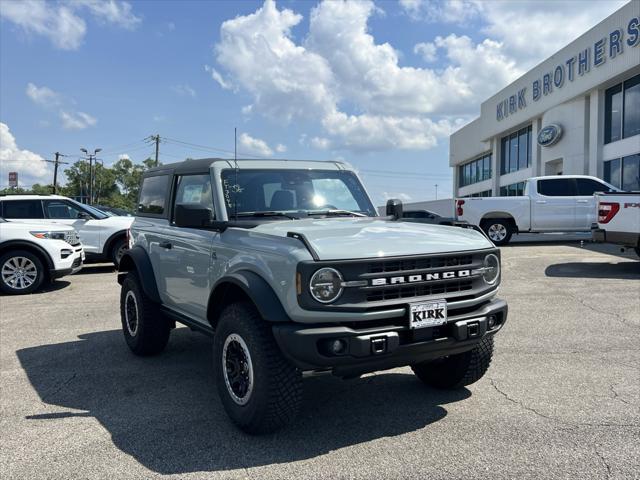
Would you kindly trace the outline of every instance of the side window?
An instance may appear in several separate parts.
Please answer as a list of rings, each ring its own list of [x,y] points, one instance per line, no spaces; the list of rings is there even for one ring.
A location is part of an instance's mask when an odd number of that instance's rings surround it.
[[[545,196],[575,196],[574,182],[572,179],[566,178],[559,178],[557,179],[538,180],[538,193]]]
[[[577,185],[578,195],[583,196],[592,196],[596,192],[609,192],[610,188],[604,184],[594,180],[590,179],[577,179]]]
[[[45,201],[45,209],[47,218],[54,219],[76,219],[81,218],[80,216],[81,210],[77,208],[66,202],[62,201],[55,200],[53,201]]]
[[[12,200],[10,201],[4,201],[3,216],[7,219],[43,219],[44,217],[42,206],[42,202],[39,200]]]
[[[214,213],[213,197],[212,194],[210,174],[203,174],[201,175],[185,175],[177,177],[177,185],[174,205],[182,204],[199,205],[205,208],[209,208]]]
[[[140,191],[139,199],[137,207],[137,213],[155,215],[163,215],[165,211],[165,207],[166,197],[168,193],[169,179],[169,175],[160,175],[144,178]]]

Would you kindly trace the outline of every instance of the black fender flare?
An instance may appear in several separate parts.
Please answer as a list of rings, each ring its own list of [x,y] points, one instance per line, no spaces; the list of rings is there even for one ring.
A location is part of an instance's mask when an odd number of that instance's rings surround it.
[[[113,233],[105,242],[104,241],[102,254],[106,257],[109,257],[111,248],[112,248],[114,241],[123,236],[126,240],[126,229]]]
[[[161,303],[161,301],[156,282],[156,280],[151,261],[146,251],[141,246],[134,246],[124,254],[119,265],[118,272],[118,282],[121,286],[128,271],[135,270],[142,285],[144,293],[153,301],[157,303]]]
[[[241,270],[222,277],[214,284],[208,301],[207,312],[209,320],[215,328],[216,321],[225,304],[224,300],[230,285],[239,288],[253,303],[264,320],[271,322],[285,322],[290,321],[289,317],[276,294],[268,283],[262,277],[255,273],[247,270]]]
[[[0,254],[6,250],[19,248],[35,250],[45,261],[45,266],[49,271],[55,269],[54,264],[49,254],[40,246],[32,242],[24,240],[9,240],[0,244]],[[74,249],[70,244],[69,249]]]

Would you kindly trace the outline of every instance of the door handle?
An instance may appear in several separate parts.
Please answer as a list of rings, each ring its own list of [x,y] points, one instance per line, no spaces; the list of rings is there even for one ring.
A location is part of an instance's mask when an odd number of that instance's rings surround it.
[[[536,203],[539,204],[545,204],[548,203],[544,200],[537,200]]]
[[[169,242],[160,242],[159,245],[159,247],[167,249],[171,249],[172,248],[172,244]]]

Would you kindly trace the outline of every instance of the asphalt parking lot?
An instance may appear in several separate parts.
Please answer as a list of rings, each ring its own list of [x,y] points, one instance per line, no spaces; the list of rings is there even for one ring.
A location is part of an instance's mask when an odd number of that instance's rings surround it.
[[[171,475],[182,478],[299,478],[426,479],[483,478],[640,478],[640,261],[611,247],[567,242],[518,243],[503,248],[503,283],[501,294],[510,304],[510,320],[496,340],[497,350],[490,371],[481,381],[460,392],[442,392],[423,387],[407,367],[347,381],[331,378],[306,379],[304,405],[298,421],[286,430],[268,437],[250,437],[236,430],[226,417],[214,386],[209,339],[183,327],[173,332],[167,352],[155,358],[136,358],[128,351],[119,328],[119,290],[112,267],[88,266],[79,274],[59,280],[45,292],[29,296],[0,298],[0,356],[1,370],[0,469],[3,478],[147,478]]]

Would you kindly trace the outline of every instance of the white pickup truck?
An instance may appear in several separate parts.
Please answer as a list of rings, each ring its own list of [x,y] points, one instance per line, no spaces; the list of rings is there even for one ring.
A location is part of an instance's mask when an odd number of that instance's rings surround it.
[[[523,196],[495,197],[477,197],[456,199],[456,215],[458,220],[480,226],[496,245],[503,245],[508,243],[514,233],[525,232],[565,232],[590,231],[592,226],[596,221],[596,200],[594,194],[598,192],[616,192],[617,188],[595,177],[574,175],[560,176],[533,177],[527,180]]]
[[[640,192],[618,192],[614,193],[608,193],[596,194],[598,218],[597,223],[592,230],[592,239],[597,242],[618,244],[633,249],[640,257]]]

